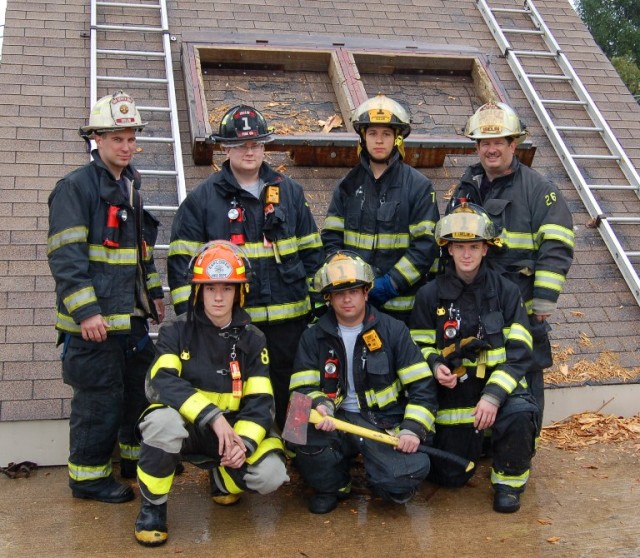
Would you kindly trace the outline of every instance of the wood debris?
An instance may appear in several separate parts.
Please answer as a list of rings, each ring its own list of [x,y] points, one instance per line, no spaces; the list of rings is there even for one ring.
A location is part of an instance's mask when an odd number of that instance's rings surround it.
[[[568,356],[574,354],[570,348],[563,351],[554,351],[555,366],[545,373],[544,377],[545,383],[557,385],[577,384],[581,385],[587,382],[600,383],[605,383],[613,381],[622,382],[630,382],[640,378],[640,368],[623,368],[619,362],[619,355],[609,352],[602,352],[595,361],[580,360],[571,366],[566,364]]]
[[[328,133],[334,128],[341,127],[343,123],[342,117],[337,114],[333,114],[328,120],[324,121],[320,120],[318,124],[323,127],[322,130],[323,133]]]
[[[623,451],[630,451],[634,453],[640,453],[640,415],[628,418],[617,417],[613,415],[606,415],[601,413],[586,412],[575,414],[561,421],[552,424],[543,428],[541,434],[541,440],[552,445],[557,448],[570,451],[578,451],[588,446],[600,443],[612,445]]]

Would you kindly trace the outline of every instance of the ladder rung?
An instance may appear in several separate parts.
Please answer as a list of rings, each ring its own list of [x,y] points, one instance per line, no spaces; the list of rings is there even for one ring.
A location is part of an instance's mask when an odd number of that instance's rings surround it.
[[[147,106],[137,106],[137,107],[139,111],[158,112],[171,112],[171,111],[170,107]]]
[[[165,84],[169,81],[164,78],[142,78],[130,76],[96,76],[97,81],[125,81],[129,82],[150,83],[161,83]]]
[[[528,14],[531,13],[530,10],[525,9],[507,8],[494,8],[490,10],[495,13],[524,13]]]
[[[632,258],[636,257],[640,257],[640,252],[638,251],[628,251],[624,253],[629,257]]]
[[[640,217],[606,217],[606,220],[611,223],[630,224],[639,224],[640,222]]]
[[[156,137],[144,136],[140,136],[135,139],[139,143],[174,143],[174,137]]]
[[[521,34],[532,35],[543,35],[544,33],[545,32],[537,29],[524,29],[508,28],[504,28],[501,30],[505,33]]]
[[[161,170],[137,169],[141,175],[154,176],[177,176],[177,171],[173,170],[171,171],[165,170]]]
[[[160,9],[161,6],[158,4],[139,4],[120,2],[111,2],[97,1],[96,6],[114,7],[139,8],[143,8]]]
[[[621,190],[619,191],[626,190],[640,190],[640,186],[636,185],[627,184],[623,185],[615,185],[595,184],[586,186],[591,190],[605,190],[616,191]]]
[[[603,132],[603,128],[599,127],[577,126],[555,126],[556,130],[561,131],[571,131],[592,132]]]
[[[542,99],[539,101],[543,104],[569,105],[587,106],[587,102],[578,100],[573,100],[551,99]]]
[[[134,31],[139,32],[162,33],[169,32],[166,30],[161,27],[155,27],[133,26],[118,25],[100,24],[96,24],[94,28],[98,30],[123,31],[133,32]]]
[[[169,212],[173,212],[177,211],[178,207],[179,206],[166,206],[146,205],[145,203],[144,208],[150,211]]]
[[[131,51],[125,50],[103,49],[96,49],[96,54],[112,55],[140,57],[146,57],[153,58],[151,57],[165,58],[165,52],[151,51]]]
[[[616,155],[608,155],[586,154],[570,154],[571,158],[575,159],[598,160],[620,160],[620,157]]]
[[[559,75],[537,74],[525,74],[528,78],[533,79],[541,80],[560,81],[571,81],[572,79],[571,77],[564,75]]]
[[[510,50],[511,53],[518,56],[532,57],[551,58],[557,58],[557,53],[546,51],[517,50]]]

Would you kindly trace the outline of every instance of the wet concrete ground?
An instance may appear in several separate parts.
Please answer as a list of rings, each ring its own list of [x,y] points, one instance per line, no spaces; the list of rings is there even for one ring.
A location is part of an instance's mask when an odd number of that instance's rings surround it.
[[[404,506],[391,506],[371,497],[363,486],[355,486],[355,494],[330,514],[317,516],[307,512],[306,498],[309,494],[292,470],[293,482],[269,497],[246,494],[236,506],[225,508],[216,505],[208,499],[206,473],[190,465],[176,481],[169,501],[170,542],[159,548],[143,548],[133,539],[133,524],[139,508],[139,498],[130,503],[115,505],[73,499],[66,484],[66,467],[40,468],[28,478],[11,479],[0,477],[0,557],[120,557],[165,556],[247,558],[263,557],[280,558],[475,557],[640,557],[640,472],[638,457],[606,446],[592,446],[576,454],[544,446],[538,451],[521,511],[510,515],[497,514],[491,510],[492,494],[488,478],[490,462],[483,461],[471,484],[459,490],[441,489],[425,482],[415,500]]]

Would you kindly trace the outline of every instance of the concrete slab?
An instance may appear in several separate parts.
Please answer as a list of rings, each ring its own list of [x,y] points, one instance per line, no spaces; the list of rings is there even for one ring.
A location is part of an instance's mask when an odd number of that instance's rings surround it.
[[[415,500],[404,506],[388,506],[373,498],[362,488],[330,514],[315,516],[306,510],[307,489],[296,479],[271,496],[244,495],[237,505],[226,509],[213,504],[208,497],[206,474],[188,464],[186,474],[176,479],[169,503],[170,540],[164,547],[149,550],[138,545],[133,538],[133,524],[138,511],[139,499],[127,504],[113,505],[73,499],[66,485],[66,468],[40,468],[29,478],[9,479],[0,475],[0,558],[19,558],[43,555],[64,558],[165,556],[245,558],[268,557],[298,558],[345,557],[353,558],[404,557],[559,557],[637,557],[640,553],[640,480],[636,456],[616,451],[613,447],[591,446],[575,454],[544,445],[538,452],[521,511],[511,515],[496,514],[491,509],[492,492],[488,481],[489,463],[484,461],[470,485],[457,490],[441,489],[425,482]]]

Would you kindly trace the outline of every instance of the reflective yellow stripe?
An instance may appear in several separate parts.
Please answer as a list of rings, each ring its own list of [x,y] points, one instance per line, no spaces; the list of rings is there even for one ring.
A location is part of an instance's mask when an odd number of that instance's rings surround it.
[[[421,273],[406,256],[402,256],[394,266],[394,267],[405,279],[409,284],[413,284],[418,281],[421,277]]]
[[[245,309],[250,316],[253,322],[278,321],[288,319],[292,319],[305,316],[309,313],[311,309],[309,299],[305,298],[306,300],[282,304],[263,306],[259,306],[245,307]]]
[[[160,287],[162,286],[159,273],[155,272],[153,272],[148,275],[146,283],[149,290]]]
[[[334,215],[330,215],[325,218],[324,228],[328,230],[332,230],[340,232],[343,232],[344,228],[344,218]]]
[[[186,302],[188,301],[191,291],[191,285],[185,285],[171,290],[171,297],[173,305],[175,305]]]
[[[504,228],[500,237],[507,246],[511,249],[534,250],[535,248],[533,237],[530,233],[521,233],[508,231]]]
[[[475,411],[475,407],[469,407],[467,408],[455,408],[438,410],[436,416],[436,424],[451,426],[461,424],[472,424],[475,422],[475,418],[472,413]]]
[[[246,420],[239,420],[234,424],[233,429],[238,435],[247,437],[258,444],[263,440],[266,434],[266,430],[261,426],[254,422]]]
[[[413,238],[417,238],[425,236],[434,236],[435,222],[428,220],[417,223],[409,225],[409,229],[410,233]]]
[[[297,241],[298,245],[298,250],[302,251],[303,250],[321,248],[322,244],[321,238],[319,233],[315,232],[301,237],[298,237]]]
[[[561,242],[572,248],[574,247],[575,239],[575,234],[573,230],[556,224],[546,224],[540,227],[536,240],[538,246],[545,240],[556,240]]]
[[[435,421],[435,417],[426,407],[413,404],[407,404],[405,411],[404,418],[413,420],[424,426],[428,431],[433,430],[433,425]]]
[[[560,293],[565,282],[565,276],[561,274],[542,270],[536,270],[534,282],[534,287],[545,288]]]
[[[178,376],[180,376],[182,371],[182,364],[178,356],[170,353],[166,353],[168,354],[163,354],[158,357],[153,365],[150,370],[150,378],[154,379],[158,371],[163,368],[171,369],[176,371]]]
[[[494,370],[491,374],[488,381],[487,380],[487,385],[492,384],[496,384],[509,394],[517,387],[517,381],[511,376],[505,372],[501,370]]]
[[[243,492],[243,489],[238,486],[227,472],[225,467],[218,467],[218,471],[221,479],[227,492],[234,494],[238,494]]]
[[[119,442],[120,457],[126,459],[134,460],[138,460],[140,455],[140,445],[128,445],[120,443]]]
[[[155,477],[147,473],[138,466],[137,471],[139,479],[148,489],[153,495],[159,496],[168,494],[173,483],[174,473],[172,473],[166,477]]]
[[[109,477],[112,473],[112,466],[110,461],[103,465],[96,466],[78,465],[68,461],[68,470],[70,478],[76,481],[86,481],[97,480]]]
[[[395,311],[400,312],[405,311],[411,311],[414,305],[415,299],[415,295],[410,295],[404,296],[395,297],[391,299],[383,305],[383,308],[390,311]]]
[[[112,265],[136,265],[138,260],[138,251],[134,248],[109,248],[99,245],[89,244],[89,260],[93,262],[103,262]]]
[[[199,414],[211,403],[201,392],[197,392],[190,396],[181,406],[179,410],[180,414],[188,420],[189,422],[194,423]]]
[[[419,362],[407,367],[401,368],[397,371],[397,374],[404,386],[421,379],[427,378],[433,376],[430,369],[426,362]]]
[[[268,437],[263,440],[259,445],[255,452],[246,460],[248,464],[254,464],[264,457],[267,454],[276,451],[284,452],[285,449],[282,440],[276,437]]]
[[[511,326],[506,336],[507,341],[519,341],[523,343],[532,350],[532,338],[530,333],[526,327],[518,323],[514,322]]]
[[[500,484],[508,486],[515,488],[520,488],[524,486],[527,482],[529,478],[530,474],[530,470],[528,469],[520,475],[515,476],[513,475],[507,475],[504,473],[495,471],[492,467],[491,472],[491,485]]]
[[[371,234],[361,233],[355,231],[345,230],[344,233],[343,244],[347,247],[357,248],[365,250],[373,250],[376,244],[376,236]]]
[[[107,322],[107,332],[113,333],[122,332],[130,331],[130,314],[114,314],[112,315],[103,315],[103,317]],[[70,316],[57,311],[56,318],[56,323],[55,327],[60,330],[70,333],[77,334],[81,333],[81,326],[75,322]]]
[[[50,254],[63,246],[74,243],[83,243],[87,241],[88,235],[88,228],[83,226],[78,226],[76,227],[69,228],[48,237],[48,243],[47,254]]]
[[[412,338],[416,344],[420,345],[424,345],[428,344],[432,345],[435,344],[436,338],[436,333],[435,329],[411,329],[410,331]]]
[[[409,234],[398,232],[399,233],[387,234],[380,233],[376,235],[375,248],[379,250],[408,249],[410,245],[410,239]]]
[[[63,298],[63,303],[68,311],[71,313],[86,305],[97,303],[97,298],[93,286],[89,286],[80,289]]]
[[[273,395],[273,391],[272,384],[269,377],[251,377],[244,383],[243,390],[243,395],[264,394]]]
[[[180,255],[191,257],[195,256],[200,250],[204,243],[179,239],[176,239],[170,243],[168,253],[168,257]]]
[[[397,379],[389,386],[381,390],[369,390],[365,391],[365,396],[368,403],[371,407],[376,405],[381,409],[396,401],[399,394],[403,387],[399,379]]]
[[[291,375],[289,390],[293,390],[308,386],[319,386],[321,381],[321,372],[317,369],[311,369],[307,370],[301,370]]]

